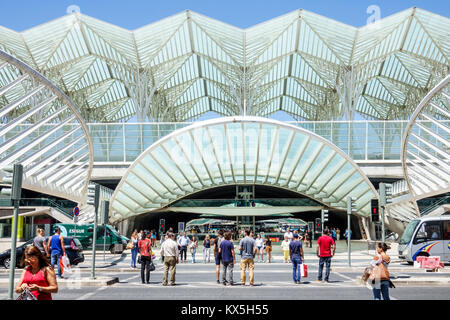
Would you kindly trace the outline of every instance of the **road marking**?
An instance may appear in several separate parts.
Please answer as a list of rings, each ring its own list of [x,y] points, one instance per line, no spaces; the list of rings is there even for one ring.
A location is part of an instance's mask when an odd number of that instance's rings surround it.
[[[349,277],[338,272],[333,272],[333,273],[338,275],[343,278],[353,282],[355,279]]]
[[[94,291],[84,295],[76,299],[77,300],[86,300],[92,296],[99,292],[107,289],[108,287],[104,286],[106,287],[101,287]]]

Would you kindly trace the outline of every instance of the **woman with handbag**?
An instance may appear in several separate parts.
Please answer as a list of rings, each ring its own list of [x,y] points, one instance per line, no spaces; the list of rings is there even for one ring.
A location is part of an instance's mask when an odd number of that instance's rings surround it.
[[[142,284],[146,283],[149,284],[152,259],[151,242],[150,238],[150,234],[151,233],[148,232],[144,233],[143,239],[138,242],[139,252],[140,250],[141,264],[141,276]],[[145,277],[144,279],[144,275],[145,273]]]
[[[25,249],[21,264],[22,266],[25,262],[27,266],[24,270],[18,284],[15,289],[15,292],[21,294],[18,300],[27,300],[20,297],[24,295],[30,292],[36,300],[52,300],[51,293],[58,293],[58,286],[55,273],[48,260],[36,246],[32,245]]]
[[[135,269],[136,267],[136,262],[138,251],[138,237],[137,230],[135,230],[130,237],[130,240],[128,244],[127,245],[127,249],[131,249],[131,268]]]
[[[376,300],[381,300],[381,294],[384,300],[390,300],[389,295],[389,289],[391,286],[391,281],[389,280],[389,276],[388,266],[390,262],[390,257],[386,253],[386,251],[391,248],[385,243],[378,243],[377,250],[377,254],[371,262],[372,270],[370,275],[369,280],[372,285],[374,298]]]
[[[190,250],[192,257],[192,263],[195,263],[195,258],[196,252],[198,245],[198,241],[196,237],[197,236],[193,236],[190,245]]]

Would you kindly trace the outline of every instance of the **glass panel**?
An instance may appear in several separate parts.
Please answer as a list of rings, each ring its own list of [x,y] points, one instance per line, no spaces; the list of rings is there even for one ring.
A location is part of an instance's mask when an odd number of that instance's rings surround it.
[[[370,160],[383,160],[383,150],[384,128],[384,122],[368,122],[368,144],[367,148],[368,152],[367,158]]]

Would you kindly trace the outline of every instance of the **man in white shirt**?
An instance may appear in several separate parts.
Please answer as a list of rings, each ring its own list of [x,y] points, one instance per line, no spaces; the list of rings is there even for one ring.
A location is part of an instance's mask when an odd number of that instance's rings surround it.
[[[161,247],[160,253],[164,258],[164,266],[163,285],[167,287],[168,281],[168,273],[170,269],[170,285],[175,285],[176,264],[180,263],[179,262],[179,254],[178,245],[175,241],[175,235],[172,233],[168,233],[168,238],[164,242]]]
[[[187,250],[188,247],[190,243],[190,238],[188,237],[187,236],[185,231],[183,234],[183,236],[179,237],[178,242],[177,240],[179,247],[180,245],[180,250],[181,262],[186,262]],[[183,258],[184,255],[184,260]]]
[[[287,237],[289,242],[291,242],[293,239],[293,233],[291,232],[289,227],[288,226],[284,235],[284,237]]]

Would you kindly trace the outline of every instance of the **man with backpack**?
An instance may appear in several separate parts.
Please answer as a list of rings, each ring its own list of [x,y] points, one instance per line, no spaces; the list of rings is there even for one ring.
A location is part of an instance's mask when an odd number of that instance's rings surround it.
[[[221,258],[221,254],[219,251],[220,245],[223,240],[223,230],[219,230],[218,232],[218,236],[214,241],[214,252],[216,267],[216,271],[217,283],[220,284],[220,267],[222,259]]]

